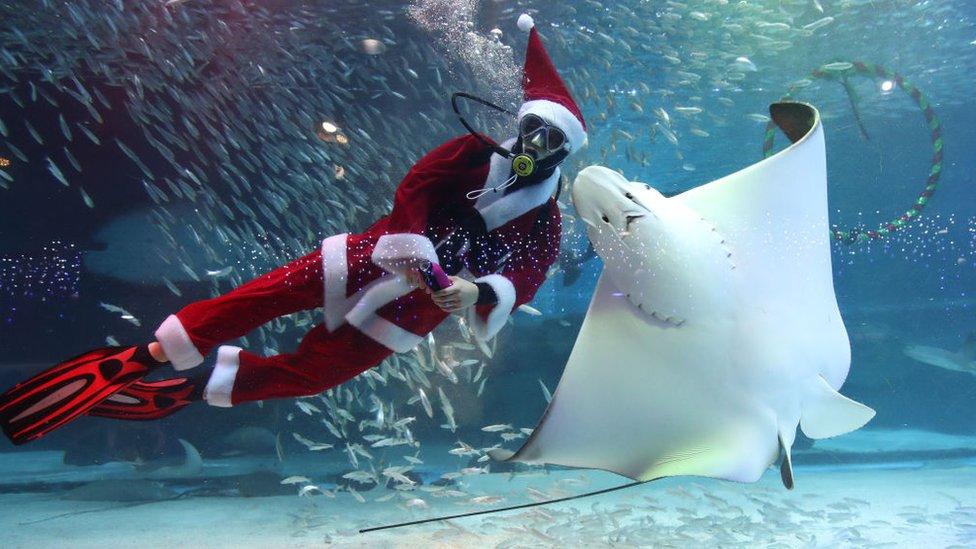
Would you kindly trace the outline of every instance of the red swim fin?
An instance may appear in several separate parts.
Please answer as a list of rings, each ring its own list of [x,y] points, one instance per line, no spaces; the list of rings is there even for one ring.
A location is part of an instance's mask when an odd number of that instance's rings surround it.
[[[198,399],[195,395],[197,393],[194,380],[187,378],[173,378],[153,382],[137,381],[104,400],[89,411],[88,415],[115,419],[140,421],[160,419],[176,412]]]
[[[103,400],[141,378],[162,364],[153,359],[146,346],[109,347],[93,350],[63,362],[15,386],[0,396],[0,426],[13,443],[19,445],[36,439],[84,414]]]

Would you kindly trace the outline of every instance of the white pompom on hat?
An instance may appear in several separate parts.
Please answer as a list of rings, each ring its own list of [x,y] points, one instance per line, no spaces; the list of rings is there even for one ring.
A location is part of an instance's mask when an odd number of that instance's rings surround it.
[[[524,32],[529,32],[529,38],[524,65],[523,82],[524,102],[518,113],[518,119],[529,113],[536,114],[548,123],[561,129],[566,135],[572,153],[585,145],[587,141],[586,127],[580,110],[555,68],[542,43],[531,16],[523,14],[518,17],[517,26]]]

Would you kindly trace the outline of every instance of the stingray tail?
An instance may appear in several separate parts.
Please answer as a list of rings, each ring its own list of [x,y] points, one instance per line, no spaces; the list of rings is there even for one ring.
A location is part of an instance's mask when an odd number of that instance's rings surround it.
[[[783,485],[789,490],[794,489],[794,479],[791,454],[791,445],[786,443],[784,435],[781,431],[778,437],[780,456],[780,472]]]
[[[539,506],[576,499],[584,498],[629,488],[650,482],[659,479],[655,478],[646,480],[633,482],[604,489],[567,497],[500,508],[456,514],[387,525],[375,527],[360,529],[358,533],[364,533],[426,523],[448,520],[465,517],[496,513]]]
[[[875,415],[875,411],[869,407],[845,397],[832,388],[822,376],[818,376],[815,385],[809,392],[803,402],[800,422],[800,426],[804,434],[813,439],[821,439],[840,435],[858,429],[868,422]]]

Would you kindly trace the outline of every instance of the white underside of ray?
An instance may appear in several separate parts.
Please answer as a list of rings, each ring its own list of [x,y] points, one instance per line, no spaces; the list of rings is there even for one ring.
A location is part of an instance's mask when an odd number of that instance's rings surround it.
[[[764,469],[777,454],[777,434],[775,417],[753,406],[743,392],[708,381],[713,374],[710,364],[724,363],[723,350],[730,343],[725,328],[709,324],[676,326],[647,318],[622,296],[607,276],[602,276],[565,370],[542,422],[514,459],[528,463],[546,463],[608,470],[638,480],[675,475],[698,475],[739,480],[752,480],[753,471]],[[701,345],[709,337],[717,344]]]
[[[662,202],[656,219],[687,225],[697,215],[708,231],[675,231],[683,247],[701,249],[707,258],[717,249],[712,226],[732,255],[703,263],[709,273],[684,277],[685,286],[671,284],[669,276],[693,267],[688,260],[703,257],[701,253],[683,254],[671,247],[654,260],[676,262],[648,275],[671,293],[656,296],[653,287],[634,298],[636,278],[628,270],[607,262],[561,380],[546,413],[529,439],[514,455],[494,451],[493,458],[609,470],[637,480],[678,475],[694,475],[753,482],[780,454],[780,438],[788,451],[799,423],[813,437],[833,436],[859,427],[873,415],[872,410],[835,393],[846,377],[850,359],[849,344],[833,292],[828,238],[825,151],[819,120],[804,138],[776,155],[746,169]],[[649,315],[661,303],[669,310],[689,313],[679,324]],[[694,285],[711,277],[715,287],[700,289]],[[672,293],[688,291],[687,303]],[[690,210],[691,217],[680,213],[682,207]],[[715,306],[702,308],[703,299]]]
[[[743,312],[749,314],[748,332],[786,334],[787,351],[797,356],[815,357],[820,363],[819,371],[834,389],[838,389],[847,377],[850,361],[849,339],[838,309],[833,285],[830,252],[827,195],[826,160],[823,126],[819,122],[809,134],[780,153],[728,176],[684,193],[673,198],[699,213],[717,227],[733,248],[738,280],[737,291]],[[768,338],[770,344],[776,344],[776,338]]]

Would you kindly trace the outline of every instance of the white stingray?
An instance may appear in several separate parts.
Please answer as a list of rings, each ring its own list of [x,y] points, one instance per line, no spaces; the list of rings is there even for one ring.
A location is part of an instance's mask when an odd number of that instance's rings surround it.
[[[770,106],[772,117],[794,143],[785,150],[743,170],[668,199],[643,183],[631,182],[609,168],[590,166],[579,173],[572,192],[576,209],[588,226],[588,235],[605,266],[560,383],[539,425],[518,452],[492,451],[493,459],[605,469],[639,481],[677,475],[696,475],[746,482],[755,481],[781,454],[784,485],[793,486],[789,452],[799,425],[810,438],[832,437],[862,427],[875,411],[838,393],[850,366],[850,345],[833,290],[829,239],[824,136],[817,109],[801,103],[781,103]]]

